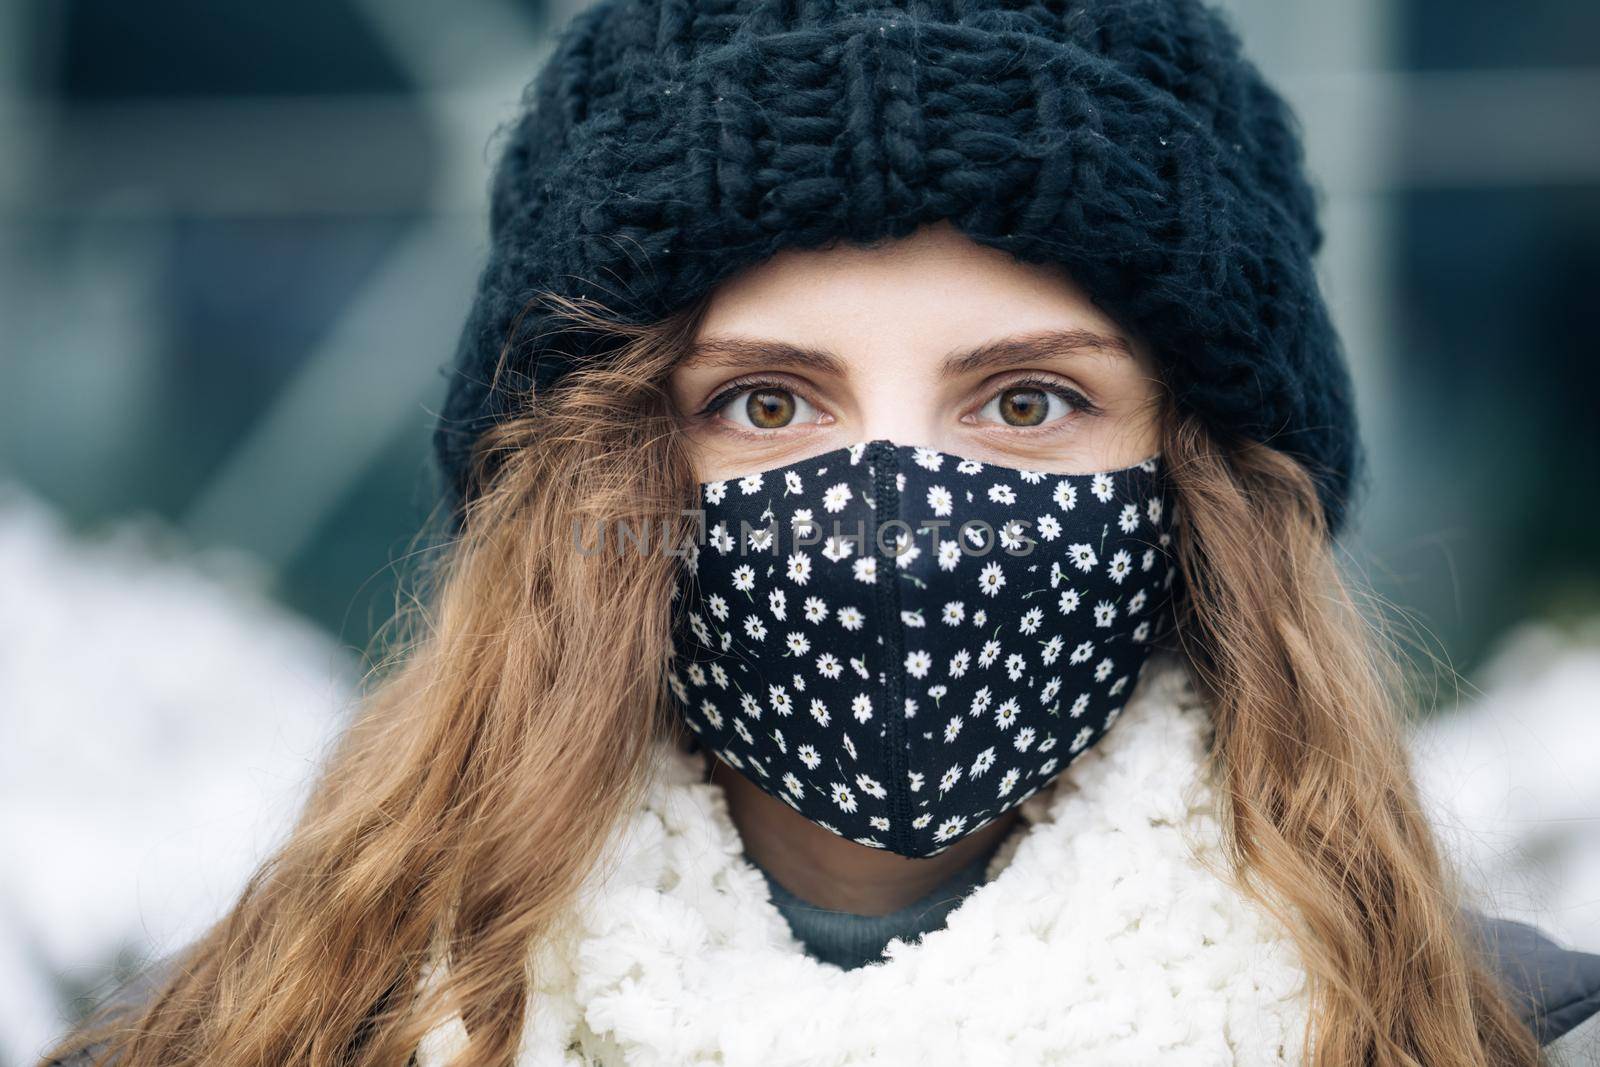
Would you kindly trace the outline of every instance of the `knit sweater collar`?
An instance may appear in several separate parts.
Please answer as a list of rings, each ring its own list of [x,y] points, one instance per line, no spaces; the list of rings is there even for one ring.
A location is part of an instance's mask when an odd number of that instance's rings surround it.
[[[1286,932],[1229,883],[1209,762],[1210,718],[1185,668],[1173,654],[1157,651],[1146,665],[1115,729],[1021,806],[1022,817],[989,861],[988,878],[918,941],[890,940],[881,962],[849,971],[809,955],[774,902],[766,878],[746,857],[719,783],[703,781],[701,760],[662,743],[651,792],[615,839],[581,895],[572,934],[537,945],[531,957],[538,980],[523,1032],[519,1066],[565,1064],[1014,1063],[1026,1062],[1295,1064],[1308,1017],[1304,973]],[[458,1017],[434,1029],[418,1050],[419,1067],[441,1065],[465,1037]]]
[[[1001,842],[997,842],[922,897],[888,914],[866,915],[824,907],[794,894],[746,852],[744,859],[760,870],[766,880],[772,901],[788,923],[794,935],[810,955],[848,970],[880,961],[883,948],[896,937],[913,943],[922,935],[943,926],[949,913],[970,893],[985,882],[992,857]]]

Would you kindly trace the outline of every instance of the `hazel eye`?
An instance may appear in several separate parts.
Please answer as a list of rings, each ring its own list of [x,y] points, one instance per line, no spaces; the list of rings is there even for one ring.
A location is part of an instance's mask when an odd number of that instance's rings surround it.
[[[1076,406],[1062,393],[1035,385],[1021,385],[1003,389],[981,409],[980,414],[1010,426],[1030,427],[1044,424],[1071,412]]]
[[[731,421],[740,426],[758,430],[779,429],[798,421],[814,420],[817,413],[811,404],[790,390],[769,386],[762,386],[731,394],[719,405],[718,410]]]

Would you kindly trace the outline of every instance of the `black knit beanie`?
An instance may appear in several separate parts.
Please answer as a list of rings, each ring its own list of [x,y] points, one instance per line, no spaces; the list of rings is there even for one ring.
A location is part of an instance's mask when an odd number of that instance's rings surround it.
[[[973,240],[1032,262],[1057,261],[1116,320],[1149,342],[1181,409],[1198,412],[1212,429],[1270,443],[1310,466],[1334,535],[1340,532],[1364,465],[1348,369],[1313,272],[1322,239],[1294,116],[1247,58],[1220,13],[1194,0],[602,0],[573,17],[533,83],[491,180],[490,254],[454,360],[434,439],[443,489],[455,509],[472,494],[467,457],[480,432],[516,411],[511,391],[547,387],[580,360],[604,358],[604,348],[525,308],[538,289],[601,300],[631,323],[657,319],[781,248],[905,236],[922,223],[946,218]],[[488,388],[503,351],[508,354],[495,390]]]

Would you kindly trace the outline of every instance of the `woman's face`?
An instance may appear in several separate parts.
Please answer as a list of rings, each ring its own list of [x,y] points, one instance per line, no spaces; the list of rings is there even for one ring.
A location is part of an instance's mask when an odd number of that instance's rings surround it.
[[[1087,473],[1129,466],[1158,451],[1158,372],[1143,345],[1112,321],[1058,268],[1019,263],[1006,253],[975,243],[943,220],[873,249],[845,244],[824,250],[786,249],[716,288],[690,354],[673,371],[669,384],[700,480],[711,481],[786,464],[859,441],[886,438],[1000,465],[1057,473]]]

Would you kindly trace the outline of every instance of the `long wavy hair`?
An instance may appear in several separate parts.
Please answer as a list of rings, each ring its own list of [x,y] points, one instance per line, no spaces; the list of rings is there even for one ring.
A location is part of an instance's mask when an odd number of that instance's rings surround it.
[[[667,553],[570,551],[574,526],[644,529],[695,505],[695,475],[664,385],[698,329],[707,300],[651,326],[621,325],[599,304],[547,298],[573,328],[612,337],[609,359],[584,365],[479,439],[472,463],[475,490],[450,535],[411,555],[414,564],[351,723],[327,757],[298,822],[220,921],[182,951],[135,1009],[101,1010],[49,1054],[52,1060],[89,1047],[124,1067],[339,1065],[375,1067],[406,1063],[425,1033],[458,1012],[469,1036],[461,1067],[510,1067],[537,984],[530,945],[560,936],[577,892],[648,783],[649,749],[656,738],[680,738],[664,684],[677,558]],[[1310,471],[1262,443],[1214,436],[1162,394],[1161,447],[1174,479],[1180,625],[1174,637],[1215,715],[1213,750],[1236,884],[1281,920],[1302,953],[1313,1003],[1302,1059],[1320,1066],[1537,1064],[1537,1040],[1508,1004],[1462,917],[1459,892],[1419,804],[1402,737],[1412,673],[1383,617],[1362,610],[1329,542]],[[432,961],[444,961],[441,981],[426,981]]]

